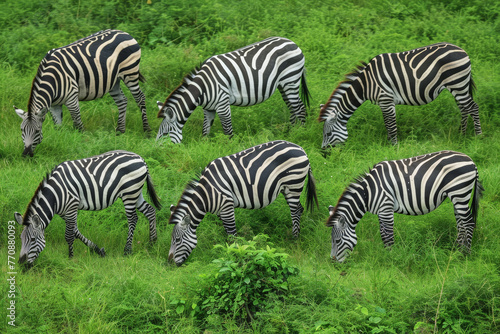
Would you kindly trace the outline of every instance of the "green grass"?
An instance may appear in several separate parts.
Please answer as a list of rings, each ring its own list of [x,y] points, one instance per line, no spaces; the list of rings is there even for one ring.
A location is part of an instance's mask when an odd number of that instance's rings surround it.
[[[255,1],[247,2],[198,0],[184,3],[122,1],[40,2],[8,2],[0,15],[0,236],[0,265],[7,278],[7,226],[15,211],[23,213],[39,183],[50,169],[62,161],[81,158],[116,149],[130,150],[144,156],[165,209],[158,212],[158,243],[149,246],[147,220],[140,215],[131,256],[122,256],[128,230],[123,205],[119,202],[104,211],[94,212],[79,211],[79,227],[83,234],[107,250],[105,259],[90,253],[82,243],[75,243],[75,258],[68,259],[63,220],[57,215],[46,230],[47,245],[31,270],[24,273],[16,264],[16,328],[7,325],[8,284],[0,284],[1,316],[0,331],[23,333],[98,333],[137,332],[198,333],[246,332],[269,333],[413,333],[487,333],[500,331],[500,222],[500,118],[498,114],[500,83],[499,4],[479,1],[327,1]],[[320,209],[303,215],[300,239],[292,238],[290,213],[283,196],[264,210],[235,210],[238,234],[248,240],[262,232],[279,251],[289,254],[288,262],[299,269],[299,275],[289,279],[290,291],[283,296],[270,298],[251,323],[243,322],[228,315],[192,316],[191,305],[198,303],[201,289],[218,268],[211,262],[223,255],[213,245],[229,242],[223,227],[214,215],[207,215],[198,229],[198,245],[184,266],[178,268],[167,263],[172,227],[167,225],[170,204],[176,204],[186,184],[212,160],[270,140],[283,139],[302,145],[308,154],[317,183]],[[345,264],[330,263],[330,230],[323,225],[328,216],[327,205],[334,205],[349,182],[381,160],[404,158],[445,149],[466,152],[476,163],[485,189],[470,255],[464,256],[453,247],[457,229],[450,201],[426,216],[395,216],[395,246],[390,250],[385,249],[379,235],[377,216],[366,214],[357,228],[358,244]],[[231,109],[235,136],[231,140],[224,136],[217,118],[208,138],[201,137],[203,114],[197,109],[185,125],[183,144],[156,143],[154,138],[161,120],[157,118],[156,100],[164,101],[186,73],[212,54],[227,52],[269,36],[289,37],[301,47],[306,58],[308,85],[313,97],[305,126],[289,126],[289,112],[278,93],[261,105]],[[455,43],[469,52],[477,89],[475,99],[479,106],[483,135],[475,138],[471,119],[466,136],[459,135],[460,113],[450,93],[445,92],[433,103],[421,107],[397,106],[399,146],[390,146],[379,107],[366,102],[348,122],[349,140],[325,158],[321,155],[322,125],[316,121],[320,103],[325,103],[335,87],[356,64],[380,53],[402,51],[440,41]],[[44,138],[32,158],[21,158],[20,118],[15,114],[12,105],[25,109],[38,63],[50,48],[61,46],[100,29],[119,28],[132,34],[143,48],[141,71],[148,81],[141,85],[147,97],[148,118],[154,133],[152,137],[144,136],[139,111],[128,91],[129,108],[126,133],[116,137],[117,110],[110,97],[80,104],[86,132],[75,131],[66,108],[62,127],[56,128],[48,118],[43,127]],[[187,306],[180,313],[177,307],[182,301]],[[16,262],[21,242],[17,237]]]

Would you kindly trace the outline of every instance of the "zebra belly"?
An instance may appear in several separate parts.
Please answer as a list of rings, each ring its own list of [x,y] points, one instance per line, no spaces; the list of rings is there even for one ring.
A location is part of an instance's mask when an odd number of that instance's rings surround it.
[[[233,195],[234,206],[235,208],[252,209],[259,209],[263,208],[267,206],[276,200],[277,196],[273,194],[271,198],[259,196],[258,194],[255,194],[252,199],[248,195],[248,194],[244,196],[240,194],[236,195],[237,194]]]
[[[400,198],[394,202],[394,212],[396,213],[415,216],[422,215],[429,213],[439,207],[443,200],[443,196],[439,196],[439,200],[437,202],[419,197],[411,196],[404,199]]]
[[[232,85],[229,96],[229,104],[236,106],[250,106],[258,104],[263,102],[271,97],[274,93],[276,91],[277,85],[271,90],[262,94],[255,94],[255,87],[246,87],[246,89],[241,89],[236,85]],[[259,91],[258,93],[263,93]]]

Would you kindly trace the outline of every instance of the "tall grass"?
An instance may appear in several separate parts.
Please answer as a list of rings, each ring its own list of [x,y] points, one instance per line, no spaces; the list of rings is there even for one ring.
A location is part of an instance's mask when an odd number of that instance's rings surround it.
[[[500,119],[498,113],[500,81],[498,4],[479,1],[276,1],[272,3],[260,0],[248,2],[195,0],[190,2],[142,1],[67,1],[7,1],[0,15],[0,174],[0,265],[7,276],[7,225],[16,210],[23,213],[35,190],[47,172],[62,161],[81,158],[116,149],[132,150],[145,158],[164,207],[158,214],[158,243],[149,246],[147,220],[140,215],[131,256],[122,256],[127,230],[125,213],[121,202],[99,212],[79,211],[80,231],[107,251],[105,259],[90,253],[82,243],[75,243],[75,256],[68,260],[64,221],[57,215],[46,230],[47,246],[29,272],[16,267],[16,327],[9,326],[1,312],[0,330],[23,333],[84,332],[218,332],[433,333],[484,333],[500,331],[500,247],[496,237],[500,234]],[[154,132],[158,127],[156,100],[162,101],[179,84],[183,76],[209,56],[229,51],[272,35],[293,39],[305,53],[308,85],[313,98],[305,126],[290,126],[288,109],[278,94],[258,106],[231,109],[235,136],[227,139],[217,119],[208,138],[201,137],[202,111],[193,112],[184,129],[184,141],[178,146],[143,135],[139,111],[128,91],[129,105],[126,134],[116,136],[117,109],[110,97],[80,104],[86,132],[75,131],[66,109],[62,126],[56,128],[48,118],[43,127],[44,138],[32,158],[21,158],[20,118],[13,111],[12,104],[25,109],[37,65],[48,50],[68,43],[106,27],[127,30],[143,47],[141,70],[148,81],[141,86],[147,97],[148,117]],[[302,145],[308,154],[317,183],[320,210],[303,214],[300,239],[292,238],[289,208],[282,196],[264,210],[236,210],[237,233],[247,239],[264,232],[279,250],[290,255],[288,261],[301,272],[289,280],[290,293],[270,299],[251,323],[238,321],[230,316],[214,315],[201,318],[192,316],[193,305],[197,305],[203,284],[218,270],[211,262],[222,255],[214,246],[229,241],[218,218],[208,214],[198,229],[198,245],[184,266],[177,268],[167,263],[172,226],[168,226],[169,204],[176,204],[187,182],[212,160],[270,140],[283,139]],[[334,205],[349,182],[381,160],[404,158],[448,148],[466,153],[476,162],[485,190],[469,257],[455,250],[456,225],[450,201],[426,216],[395,216],[395,246],[385,250],[379,235],[377,216],[366,214],[357,228],[358,244],[345,264],[330,263],[330,230],[324,226],[329,205]],[[450,93],[446,92],[429,105],[419,107],[397,106],[399,145],[389,146],[380,108],[368,102],[358,109],[348,123],[349,140],[325,158],[321,155],[322,125],[316,121],[320,103],[325,103],[335,87],[356,64],[384,52],[398,52],[440,41],[455,43],[469,52],[477,89],[475,98],[479,106],[484,135],[475,138],[471,124],[465,136],[459,134],[460,113]],[[9,304],[6,283],[0,285],[3,311]],[[178,310],[179,302],[187,307]]]

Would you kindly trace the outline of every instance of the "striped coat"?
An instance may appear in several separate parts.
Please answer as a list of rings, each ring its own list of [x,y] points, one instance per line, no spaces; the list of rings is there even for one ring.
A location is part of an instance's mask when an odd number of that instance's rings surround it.
[[[120,86],[120,81],[124,82],[132,94],[141,111],[144,131],[150,131],[146,113],[145,97],[139,86],[139,82],[144,80],[139,71],[139,65],[141,57],[141,50],[136,40],[126,33],[118,30],[104,30],[62,47],[50,50],[42,60],[40,64],[32,85],[27,112],[14,107],[16,112],[23,120],[21,126],[23,142],[25,147],[23,155],[32,155],[35,148],[42,140],[42,124],[48,111],[50,110],[55,124],[62,124],[62,105],[66,105],[71,115],[75,127],[80,130],[84,130],[80,114],[79,101],[88,101],[103,97],[106,93],[110,93],[119,110],[117,131],[121,133],[125,132],[125,120],[127,105],[127,100]]]
[[[348,186],[335,207],[330,207],[330,214],[326,225],[332,227],[332,248],[331,257],[341,262],[346,258],[348,251],[352,251],[357,242],[357,237],[355,231],[356,226],[366,212],[378,215],[382,240],[386,246],[391,246],[394,241],[393,229],[394,221],[394,212],[407,215],[423,215],[435,210],[446,198],[450,199],[454,207],[458,233],[457,244],[466,251],[470,250],[473,232],[476,224],[479,202],[483,189],[478,179],[478,171],[473,161],[465,154],[452,151],[441,151],[433,153],[401,160],[385,161],[378,163],[367,173]],[[472,198],[471,209],[468,205]]]
[[[52,219],[57,214],[66,221],[65,237],[69,247],[69,257],[73,256],[73,242],[76,238],[81,240],[92,250],[104,257],[104,250],[82,235],[77,226],[77,220],[78,210],[86,210],[95,211],[107,208],[120,197],[124,205],[128,223],[128,236],[125,248],[125,254],[132,252],[132,240],[138,218],[136,210],[141,212],[149,219],[150,241],[154,242],[157,238],[156,231],[156,213],[154,208],[143,199],[142,189],[145,182],[148,192],[155,206],[159,209],[161,205],[155,191],[145,162],[140,156],[134,153],[123,151],[113,151],[83,159],[63,162],[54,168],[40,184],[28,206],[24,216],[16,212],[15,217],[16,221],[24,227],[21,237],[22,246],[18,263],[26,263],[31,266],[45,246],[44,232]]]
[[[447,43],[439,43],[404,52],[381,54],[375,57],[367,64],[360,65],[354,72],[347,75],[345,81],[339,84],[332,94],[327,103],[321,106],[319,121],[324,123],[322,148],[326,148],[346,141],[348,134],[346,125],[355,110],[361,106],[365,101],[369,101],[380,106],[388,134],[388,138],[393,144],[397,144],[397,133],[395,105],[410,105],[417,106],[431,103],[446,88],[454,97],[462,114],[461,131],[465,132],[469,115],[473,118],[476,134],[481,134],[481,129],[477,105],[473,99],[472,94],[475,87],[471,74],[471,67],[470,60],[466,52],[457,46]]]
[[[306,187],[306,201],[308,209],[313,207],[313,201],[317,203],[315,183],[307,156],[303,149],[298,145],[284,141],[273,141],[247,149],[241,152],[214,160],[204,169],[199,180],[191,182],[187,187],[176,206],[171,207],[170,223],[175,225],[173,231],[169,259],[173,260],[179,265],[185,261],[195,247],[197,242],[196,229],[208,211],[219,216],[228,234],[236,235],[235,214],[234,208],[259,209],[266,207],[274,201],[281,192],[289,205],[292,220],[294,236],[298,236],[300,231],[300,218],[304,210],[300,202],[300,198],[307,176],[309,180]]]
[[[158,132],[157,139],[169,135],[172,142],[177,143],[182,142],[182,129],[188,118],[197,106],[201,106],[204,111],[203,135],[208,135],[216,114],[218,114],[225,134],[231,136],[233,132],[230,106],[249,106],[261,103],[271,97],[278,88],[291,114],[290,119],[292,123],[305,121],[306,111],[305,106],[299,95],[299,89],[302,85],[302,96],[307,105],[309,100],[309,92],[306,85],[304,64],[305,60],[301,50],[294,42],[285,38],[277,37],[272,37],[228,53],[213,56],[208,59],[197,69],[185,77],[181,85],[170,94],[164,103],[158,102],[159,110],[158,117],[163,119]]]

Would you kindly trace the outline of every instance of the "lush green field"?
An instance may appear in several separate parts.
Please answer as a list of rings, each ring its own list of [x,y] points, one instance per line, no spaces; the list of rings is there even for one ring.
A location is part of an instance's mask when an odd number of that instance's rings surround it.
[[[497,110],[500,103],[500,5],[496,2],[451,0],[443,1],[385,1],[381,0],[317,1],[247,1],[209,0],[177,1],[34,1],[20,0],[3,3],[0,18],[0,263],[4,277],[0,289],[0,331],[23,333],[96,333],[119,332],[217,333],[221,332],[304,333],[479,333],[500,332],[500,117]],[[270,36],[288,37],[300,46],[306,58],[307,78],[313,101],[305,126],[289,126],[289,112],[278,93],[258,106],[232,109],[235,136],[229,140],[223,133],[217,118],[208,139],[201,136],[203,113],[197,109],[185,126],[183,144],[159,143],[143,134],[139,110],[130,94],[126,133],[116,137],[117,109],[109,95],[100,100],[80,103],[86,132],[75,131],[65,108],[63,125],[57,129],[48,117],[43,128],[44,138],[32,158],[22,158],[21,121],[11,106],[26,107],[36,67],[47,51],[97,31],[114,27],[132,34],[143,47],[141,70],[147,80],[141,86],[146,95],[149,120],[155,135],[161,120],[157,118],[156,100],[163,101],[187,72],[211,55],[230,51]],[[276,138],[300,144],[308,153],[317,183],[320,210],[303,214],[300,239],[292,238],[289,209],[283,197],[262,211],[236,210],[238,234],[248,242],[256,235],[265,234],[270,237],[253,245],[265,253],[287,253],[286,265],[293,273],[280,293],[270,293],[263,301],[259,299],[251,318],[238,308],[218,312],[202,307],[209,304],[209,293],[224,286],[212,283],[221,267],[212,260],[229,257],[231,243],[217,217],[208,214],[198,229],[198,245],[183,267],[167,264],[172,226],[168,226],[169,206],[177,202],[186,184],[212,160]],[[464,256],[454,247],[456,225],[450,201],[426,216],[395,216],[395,244],[391,250],[383,248],[376,215],[366,214],[357,227],[358,243],[346,264],[335,264],[330,261],[330,229],[325,226],[329,205],[334,205],[349,182],[380,160],[404,158],[445,149],[466,152],[476,163],[485,189],[470,255]],[[107,250],[105,259],[91,253],[81,242],[75,242],[75,257],[68,259],[63,220],[57,215],[45,232],[47,244],[31,271],[22,271],[18,263],[21,227],[16,225],[16,252],[14,268],[8,268],[8,226],[16,211],[23,213],[41,179],[58,163],[117,149],[130,150],[144,156],[165,209],[158,212],[158,243],[149,246],[147,219],[140,215],[134,239],[133,256],[122,256],[127,234],[126,216],[121,202],[101,212],[79,212],[79,226],[82,233]],[[479,138],[473,135],[472,119],[465,137],[459,134],[460,113],[450,93],[444,91],[435,102],[421,107],[397,106],[399,146],[388,144],[380,108],[366,102],[348,122],[349,138],[343,148],[335,148],[326,159],[321,154],[322,124],[317,122],[320,103],[325,103],[338,82],[359,63],[380,53],[404,51],[443,40],[464,47],[471,59],[483,132]],[[15,301],[15,328],[8,324],[10,302]],[[10,293],[10,271],[15,270],[16,293]],[[256,285],[252,279],[246,288]]]

